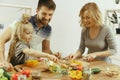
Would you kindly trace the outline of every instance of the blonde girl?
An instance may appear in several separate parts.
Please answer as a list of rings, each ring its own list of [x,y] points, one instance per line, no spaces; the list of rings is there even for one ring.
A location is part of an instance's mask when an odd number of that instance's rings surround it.
[[[27,14],[23,14],[22,17],[22,19],[15,24],[15,28],[16,26],[15,32],[12,39],[9,52],[8,57],[8,62],[9,62],[14,66],[20,64],[24,64],[27,59],[29,59],[30,56],[39,57],[45,57],[49,58],[54,61],[57,61],[58,60],[55,56],[51,55],[48,54],[43,52],[39,52],[35,50],[31,49],[29,44],[32,39],[33,29],[33,28],[32,24],[28,21],[30,18],[31,17]]]

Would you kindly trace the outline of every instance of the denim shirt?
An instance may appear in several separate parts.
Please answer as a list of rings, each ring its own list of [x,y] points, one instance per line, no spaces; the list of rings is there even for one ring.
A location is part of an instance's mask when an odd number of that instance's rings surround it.
[[[43,27],[39,29],[37,26],[36,19],[36,15],[35,15],[31,17],[29,21],[30,21],[33,26],[35,33],[36,34],[46,39],[50,37],[52,29],[50,25],[44,26]]]
[[[51,35],[52,29],[50,25],[47,25],[40,28],[37,27],[36,16],[37,15],[35,15],[31,17],[29,21],[30,21],[33,26],[34,30],[33,39],[30,44],[31,47],[36,50],[41,51],[42,51],[42,44],[43,40],[46,40],[44,39],[49,40]]]

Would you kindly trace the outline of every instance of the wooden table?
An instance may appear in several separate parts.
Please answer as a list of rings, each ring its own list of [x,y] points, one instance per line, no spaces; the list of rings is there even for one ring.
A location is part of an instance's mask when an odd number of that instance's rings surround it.
[[[103,61],[93,61],[95,62],[90,62],[90,65],[88,65],[92,68],[100,68],[101,70],[101,72],[97,74],[93,74],[92,76],[92,80],[120,80],[120,73],[119,69],[120,71],[120,66],[115,65],[113,64],[107,63]],[[48,71],[44,71],[46,72],[42,72],[41,76],[41,80],[72,80],[68,77],[70,76],[64,75],[59,75],[52,73]],[[115,69],[119,71],[119,75],[118,75],[115,77],[110,77],[106,75],[106,72],[108,66],[110,70],[111,69]],[[22,67],[21,66],[25,69],[28,68],[32,70],[35,69],[39,70],[38,71],[42,69],[43,68],[42,64],[40,68],[40,66],[35,68],[32,68],[21,65],[16,66],[18,67]],[[32,79],[27,79],[30,80]]]
[[[90,65],[91,68],[95,68],[96,67],[101,69],[102,71],[98,74],[96,74],[92,75],[92,80],[120,80],[120,66],[115,65],[113,64],[107,63],[103,61],[93,61],[95,62],[91,62]],[[117,70],[119,74],[119,75],[111,77],[107,76],[106,73],[108,67],[110,70],[112,69],[116,71]]]

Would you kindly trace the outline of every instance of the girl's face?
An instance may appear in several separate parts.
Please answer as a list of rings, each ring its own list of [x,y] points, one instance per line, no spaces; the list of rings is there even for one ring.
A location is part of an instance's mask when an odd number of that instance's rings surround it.
[[[83,19],[83,23],[86,28],[89,28],[94,26],[94,22],[95,22],[91,15],[92,14],[88,11],[85,11],[82,18]]]
[[[24,29],[23,39],[28,43],[32,40],[33,34],[33,27],[31,26],[27,26],[25,30]]]

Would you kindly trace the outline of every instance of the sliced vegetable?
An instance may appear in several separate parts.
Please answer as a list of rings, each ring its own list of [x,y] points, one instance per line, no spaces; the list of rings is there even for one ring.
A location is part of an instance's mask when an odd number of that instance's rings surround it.
[[[102,71],[98,68],[93,68],[91,69],[92,73],[92,74],[96,74]]]

